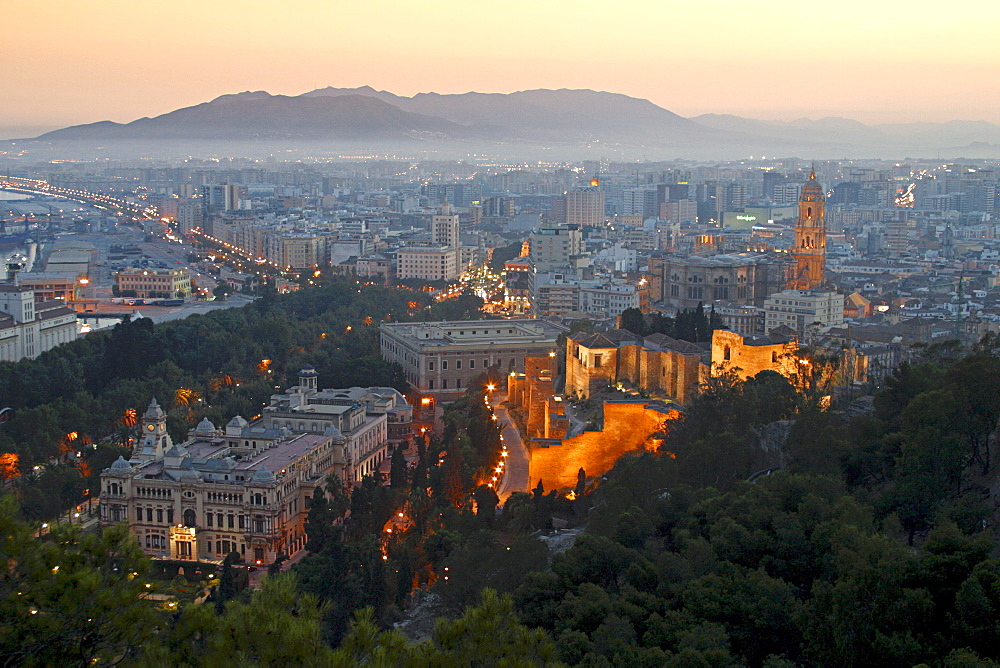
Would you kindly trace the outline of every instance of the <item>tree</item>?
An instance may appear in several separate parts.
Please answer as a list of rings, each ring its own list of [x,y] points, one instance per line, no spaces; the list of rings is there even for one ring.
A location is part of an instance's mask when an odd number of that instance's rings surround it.
[[[319,552],[326,547],[334,532],[333,523],[336,518],[329,506],[322,485],[317,485],[312,497],[311,504],[306,520],[305,529],[307,536],[306,549],[311,552]]]
[[[202,660],[206,666],[263,666],[291,665],[302,666],[328,666],[332,659],[332,651],[322,642],[320,621],[326,609],[314,595],[299,592],[294,574],[285,574],[263,579],[262,588],[251,596],[249,602],[234,600],[227,607],[209,638],[207,652]]]
[[[395,449],[391,457],[390,468],[390,486],[394,489],[402,489],[406,487],[408,483],[408,479],[407,464],[403,446],[399,445]]]
[[[484,589],[479,606],[469,607],[459,619],[438,619],[431,640],[419,643],[410,643],[399,630],[379,631],[372,609],[358,610],[351,623],[349,631],[333,657],[333,666],[377,665],[382,666],[486,666],[555,665],[556,652],[554,643],[543,630],[530,628],[518,623],[510,595],[499,595],[491,589]]]
[[[146,576],[148,562],[124,524],[100,532],[84,534],[72,527],[56,527],[47,541],[36,541],[29,526],[16,520],[16,506],[8,494],[0,498],[0,559],[5,565],[0,581],[0,655],[14,665],[84,665],[112,663],[135,657],[141,648],[156,632],[159,620],[156,610],[141,598],[150,590]]]
[[[630,308],[624,310],[620,316],[618,325],[620,329],[628,330],[640,336],[644,336],[648,333],[647,328],[643,314],[638,308]]]
[[[232,294],[232,289],[227,282],[221,281],[223,282],[219,282],[215,289],[213,290],[213,294],[216,299],[220,301],[225,301],[228,295]]]
[[[491,486],[483,485],[479,485],[474,491],[473,495],[476,505],[476,513],[478,517],[487,521],[491,522],[496,512],[496,509],[499,504],[499,497]]]

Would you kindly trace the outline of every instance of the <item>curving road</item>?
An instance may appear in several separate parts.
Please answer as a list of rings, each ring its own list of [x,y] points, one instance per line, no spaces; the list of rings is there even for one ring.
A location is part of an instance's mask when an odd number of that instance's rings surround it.
[[[493,396],[492,405],[502,427],[503,440],[508,450],[506,470],[498,492],[501,505],[515,492],[526,492],[530,489],[529,466],[529,455],[513,420],[509,415],[507,410],[500,402],[506,398],[506,394],[497,392]]]

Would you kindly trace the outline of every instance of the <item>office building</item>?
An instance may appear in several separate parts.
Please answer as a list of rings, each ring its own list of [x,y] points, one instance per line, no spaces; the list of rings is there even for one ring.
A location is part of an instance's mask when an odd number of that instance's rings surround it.
[[[191,294],[191,280],[189,271],[185,269],[141,269],[129,268],[117,273],[115,277],[118,294],[143,298],[155,297],[170,298],[188,298]]]

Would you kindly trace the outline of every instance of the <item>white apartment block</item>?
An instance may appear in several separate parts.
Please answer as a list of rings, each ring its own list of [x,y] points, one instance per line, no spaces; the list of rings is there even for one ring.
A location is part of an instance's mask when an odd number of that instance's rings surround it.
[[[778,327],[785,326],[795,330],[803,341],[808,339],[807,334],[844,324],[844,299],[842,295],[835,292],[816,290],[786,290],[770,295],[764,302],[765,331],[769,332]]]
[[[447,281],[455,280],[460,276],[462,267],[461,256],[461,248],[431,247],[405,247],[397,250],[397,277],[401,279],[418,279],[432,281],[442,280]]]

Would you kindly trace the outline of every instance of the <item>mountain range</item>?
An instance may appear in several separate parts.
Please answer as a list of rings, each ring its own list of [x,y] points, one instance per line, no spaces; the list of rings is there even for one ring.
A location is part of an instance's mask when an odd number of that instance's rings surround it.
[[[420,93],[409,98],[366,86],[358,88],[322,88],[296,96],[273,95],[263,91],[223,95],[212,101],[124,124],[107,121],[69,127],[40,135],[38,142],[135,142],[216,141],[221,142],[274,141],[300,145],[318,142],[377,142],[383,145],[442,142],[568,146],[648,150],[659,153],[718,155],[720,151],[741,155],[766,152],[771,155],[807,154],[815,157],[948,154],[973,156],[1000,155],[1000,125],[979,121],[867,125],[845,118],[800,119],[789,122],[759,120],[732,115],[706,114],[688,119],[643,99],[613,93],[588,90],[529,90],[506,94],[472,92],[461,94]]]

